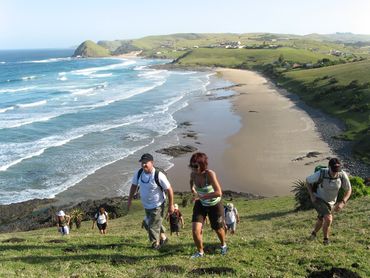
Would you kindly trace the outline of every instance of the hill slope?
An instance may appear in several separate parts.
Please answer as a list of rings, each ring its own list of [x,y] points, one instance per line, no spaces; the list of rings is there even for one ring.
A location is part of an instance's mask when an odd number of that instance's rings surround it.
[[[101,237],[96,229],[91,230],[91,222],[83,222],[81,230],[73,230],[70,236],[62,237],[57,234],[56,228],[43,229],[35,231],[9,234],[0,234],[0,277],[22,276],[27,277],[111,277],[196,277],[203,273],[208,273],[208,277],[214,277],[217,272],[226,277],[305,277],[311,272],[327,270],[336,267],[344,268],[357,273],[363,277],[370,277],[369,254],[370,243],[369,226],[370,200],[368,197],[349,201],[348,205],[343,212],[335,215],[331,246],[324,246],[321,242],[321,237],[316,241],[308,241],[307,237],[315,221],[315,211],[293,212],[294,201],[292,197],[279,197],[266,199],[249,201],[240,198],[231,200],[238,209],[241,216],[241,222],[235,235],[228,238],[229,253],[224,257],[218,254],[218,241],[208,225],[204,230],[204,238],[207,256],[198,260],[189,260],[190,256],[195,250],[191,234],[191,207],[181,208],[185,218],[185,229],[181,232],[179,237],[171,236],[168,245],[157,251],[150,249],[146,234],[141,225],[144,213],[139,201],[135,201],[129,215],[110,221],[108,235]],[[26,241],[12,243],[3,241],[15,237]],[[179,196],[176,202],[181,203]],[[62,239],[66,242],[57,242]]]
[[[103,57],[110,56],[110,51],[103,47],[93,42],[94,41],[87,40],[78,46],[73,55],[73,57],[78,57],[76,56],[85,57]]]

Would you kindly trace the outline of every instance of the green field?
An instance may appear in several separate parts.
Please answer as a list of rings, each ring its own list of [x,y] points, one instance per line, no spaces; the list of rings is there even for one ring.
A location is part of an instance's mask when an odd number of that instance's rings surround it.
[[[369,252],[370,245],[369,224],[370,198],[366,197],[350,201],[344,211],[335,215],[333,227],[332,244],[326,247],[322,244],[321,233],[319,239],[311,242],[307,238],[315,221],[315,211],[294,212],[294,197],[278,197],[259,200],[249,201],[239,198],[231,200],[238,209],[242,219],[235,235],[228,237],[229,252],[225,257],[218,254],[218,242],[214,233],[206,225],[204,234],[206,257],[190,261],[190,257],[195,250],[191,234],[191,206],[181,209],[185,217],[185,229],[181,232],[179,237],[171,236],[168,245],[157,251],[150,249],[146,233],[141,227],[144,212],[138,200],[134,202],[132,211],[126,216],[110,221],[108,236],[99,236],[97,229],[91,230],[91,222],[83,222],[80,230],[73,229],[69,236],[63,237],[57,234],[56,228],[52,228],[8,234],[0,234],[0,277],[181,277],[198,277],[201,272],[209,273],[201,277],[218,277],[217,272],[221,272],[221,277],[306,277],[310,272],[328,270],[334,267],[345,268],[357,273],[362,277],[370,277]],[[24,239],[26,241],[15,243],[3,242],[12,238]],[[59,243],[54,240],[66,240]],[[177,195],[177,202],[182,202]]]

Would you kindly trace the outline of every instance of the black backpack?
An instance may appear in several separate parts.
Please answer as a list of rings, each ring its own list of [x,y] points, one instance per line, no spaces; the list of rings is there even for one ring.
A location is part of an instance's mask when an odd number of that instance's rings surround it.
[[[313,184],[312,189],[313,192],[317,192],[317,190],[319,186],[322,187],[322,184],[324,179],[335,180],[340,179],[341,181],[342,186],[344,182],[344,176],[342,171],[340,172],[338,177],[334,178],[330,177],[328,173],[328,169],[326,166],[326,168],[319,166],[318,165],[315,169],[316,171],[317,167],[319,172],[320,170],[320,175],[319,180],[315,183]]]

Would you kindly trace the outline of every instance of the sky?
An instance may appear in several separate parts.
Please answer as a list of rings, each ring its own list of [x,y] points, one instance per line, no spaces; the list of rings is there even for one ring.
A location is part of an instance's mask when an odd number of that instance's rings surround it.
[[[164,0],[65,0],[61,1],[47,0],[0,0],[0,49],[58,48],[75,47],[87,39],[95,41],[102,40],[129,39],[139,38],[150,35],[161,35],[177,33],[245,33],[261,32],[295,34],[301,35],[313,33],[328,34],[339,32],[351,32],[357,34],[370,34],[370,1],[366,0],[278,0],[188,0],[184,1]]]

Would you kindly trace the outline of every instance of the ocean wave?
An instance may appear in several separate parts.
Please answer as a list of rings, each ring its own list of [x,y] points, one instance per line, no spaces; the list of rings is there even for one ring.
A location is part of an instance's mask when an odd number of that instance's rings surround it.
[[[72,141],[92,133],[108,131],[109,130],[142,122],[143,120],[143,115],[127,116],[125,118],[108,123],[94,124],[74,129],[61,135],[55,135],[43,138],[39,140],[25,143],[16,143],[0,144],[0,160],[2,164],[0,167],[0,171],[5,171],[9,168],[22,162],[27,159],[42,155],[49,148],[62,146]]]
[[[72,95],[84,95],[88,96],[93,95],[92,93],[97,90],[100,90],[106,88],[108,85],[108,83],[106,82],[103,83],[94,85],[93,87],[83,88],[79,88],[70,90],[68,91],[72,93]]]
[[[30,103],[22,104],[17,104],[16,107],[21,108],[28,108],[32,107],[41,106],[47,104],[47,101],[46,100],[43,100],[39,101]]]
[[[0,64],[6,64],[6,62],[4,61],[0,61]]]
[[[102,168],[112,164],[129,156],[132,155],[154,143],[154,138],[149,143],[144,145],[124,150],[124,152],[116,152],[115,157],[108,162],[96,163],[83,171],[83,172],[69,177],[66,181],[49,178],[43,188],[37,189],[32,188],[22,189],[19,191],[11,190],[13,191],[4,191],[4,190],[0,192],[0,204],[7,204],[25,201],[32,199],[39,198],[55,198],[57,194],[62,192],[75,185]]]
[[[78,75],[88,76],[95,73],[99,71],[106,71],[113,70],[117,69],[124,68],[129,65],[131,65],[136,63],[136,61],[128,60],[130,61],[125,60],[125,61],[121,63],[104,66],[98,67],[87,68],[78,70],[74,70],[70,72],[71,74]]]
[[[19,92],[26,91],[36,88],[36,86],[28,86],[30,87],[26,87],[11,89],[0,89],[0,93],[14,93]]]
[[[67,57],[63,58],[52,58],[40,60],[36,60],[24,61],[16,62],[19,63],[52,63],[64,61],[70,61],[75,58],[70,57]]]
[[[67,79],[67,77],[65,76],[60,76],[62,77],[58,77],[57,80],[66,81]]]
[[[20,78],[25,81],[27,80],[31,80],[36,78],[36,76],[27,76]]]
[[[93,78],[99,78],[110,77],[114,74],[112,73],[108,73],[104,74],[92,74],[88,77]]]
[[[12,110],[16,107],[12,106],[9,106],[11,107],[1,108],[0,109],[0,113],[4,113],[8,111]]]

